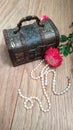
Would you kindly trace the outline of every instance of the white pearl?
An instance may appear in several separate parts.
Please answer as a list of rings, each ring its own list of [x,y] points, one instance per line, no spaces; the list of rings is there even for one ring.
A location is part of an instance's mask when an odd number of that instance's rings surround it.
[[[54,80],[53,78],[53,82],[56,82],[55,78]]]
[[[31,109],[33,107],[33,103],[31,99],[29,98],[28,97],[24,103],[24,107],[27,109]],[[28,108],[27,104],[28,100],[30,102],[30,106]]]
[[[52,69],[49,68],[48,64],[45,65],[42,70],[40,75],[39,76],[35,76],[34,78],[33,73],[38,70],[40,65],[41,65],[44,60],[42,60],[31,72],[31,78],[35,80],[40,79],[41,77],[41,81],[43,93],[47,101],[48,105],[48,109],[45,110],[42,105],[42,104],[41,100],[37,97],[27,97],[23,96],[20,89],[18,89],[19,96],[24,99],[25,99],[24,106],[26,109],[31,109],[33,106],[33,101],[31,100],[34,100],[38,102],[40,109],[44,112],[48,112],[50,110],[51,106],[49,97],[46,91],[46,87],[48,84],[48,75],[51,71],[53,73],[52,86],[52,90],[55,95],[61,95],[65,93],[70,89],[71,85],[71,83],[69,82],[67,87],[62,91],[59,93],[55,91],[56,83],[56,71]],[[27,106],[27,102],[29,101],[30,102],[30,106]]]
[[[53,81],[53,87],[55,87],[55,83]]]
[[[45,82],[45,86],[49,85],[47,84],[49,83]]]

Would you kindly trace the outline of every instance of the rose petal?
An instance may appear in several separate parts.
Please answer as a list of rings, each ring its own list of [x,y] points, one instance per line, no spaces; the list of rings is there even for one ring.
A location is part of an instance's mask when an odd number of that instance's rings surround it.
[[[46,51],[44,56],[45,62],[46,60],[48,64],[52,67],[57,67],[61,65],[63,60],[63,59],[58,49],[59,48],[53,48],[51,47],[47,50]]]

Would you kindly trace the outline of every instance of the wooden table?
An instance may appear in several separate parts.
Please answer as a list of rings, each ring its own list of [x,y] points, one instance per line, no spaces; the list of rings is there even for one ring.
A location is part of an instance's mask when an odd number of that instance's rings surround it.
[[[71,30],[68,28],[70,24],[73,20],[73,1],[71,0],[20,0],[0,0],[0,130],[73,130],[73,88],[71,88],[65,95],[61,96],[55,96],[51,91],[51,82],[52,76],[50,73],[49,80],[49,85],[47,91],[51,99],[51,102],[52,106],[50,112],[46,113],[44,113],[39,109],[39,105],[35,102],[33,107],[32,110],[25,110],[23,106],[23,101],[18,95],[18,88],[21,88],[24,95],[27,96],[35,96],[37,95],[42,101],[45,108],[46,102],[44,99],[42,91],[41,86],[40,80],[36,81],[31,79],[30,77],[30,73],[36,63],[40,63],[37,61],[27,64],[16,67],[13,67],[8,54],[2,32],[4,28],[11,28],[15,27],[18,21],[23,17],[29,15],[36,15],[40,17],[40,19],[42,15],[48,15],[54,22],[58,28],[61,35],[62,34],[68,34]],[[73,56],[72,54],[65,58],[64,57],[64,61],[61,67],[60,67],[56,70],[57,74],[57,89],[58,91],[65,88],[67,84],[67,80],[66,76],[71,76],[72,86],[73,87]]]

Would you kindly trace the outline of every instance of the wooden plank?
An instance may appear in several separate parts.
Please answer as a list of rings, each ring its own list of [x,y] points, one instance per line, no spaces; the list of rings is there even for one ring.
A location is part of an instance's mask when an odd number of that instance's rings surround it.
[[[18,67],[16,68],[12,67],[11,62],[9,58],[8,52],[7,52],[6,48],[3,43],[5,41],[3,41],[0,47],[0,130],[4,130],[4,129],[8,130],[10,129],[11,123],[15,109],[15,107],[17,99],[17,90],[21,83],[21,79],[23,74],[24,66],[24,64],[22,67]]]
[[[50,112],[46,113],[46,114],[40,111],[39,106],[35,101],[34,106],[31,110],[26,111],[23,106],[23,100],[19,97],[18,96],[18,88],[21,88],[24,95],[27,96],[36,96],[36,95],[42,100],[44,107],[46,107],[45,105],[46,103],[43,96],[40,80],[35,81],[30,78],[30,73],[33,68],[35,64],[39,63],[39,61],[37,61],[24,65],[17,67],[13,68],[11,63],[4,41],[2,33],[2,30],[5,28],[15,27],[18,21],[23,17],[29,15],[36,15],[40,17],[45,14],[49,16],[54,22],[58,28],[61,34],[67,34],[71,31],[68,27],[73,20],[73,7],[72,0],[51,0],[53,1],[47,0],[20,0],[22,1],[15,0],[7,1],[9,0],[4,0],[2,1],[0,0],[0,126],[0,130],[50,130],[48,129],[54,130],[58,129],[59,130],[73,130],[73,123],[72,125],[73,119],[73,94],[72,90],[73,88],[70,89],[69,92],[64,95],[59,97],[52,94],[51,89],[51,82],[52,76],[50,73],[49,78],[49,84],[48,89],[47,91],[51,98],[51,102],[52,106]],[[57,90],[63,89],[66,86],[67,82],[66,76],[70,76],[71,74],[72,84],[73,87],[73,53],[72,55],[65,58],[62,66],[56,70],[57,72]]]

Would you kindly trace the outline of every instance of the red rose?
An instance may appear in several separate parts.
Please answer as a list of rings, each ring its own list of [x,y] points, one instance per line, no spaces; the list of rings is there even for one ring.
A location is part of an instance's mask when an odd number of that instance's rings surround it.
[[[41,21],[44,22],[50,18],[48,16],[44,15],[43,17],[42,15]]]
[[[49,66],[53,67],[57,67],[61,65],[62,63],[63,58],[62,58],[61,54],[57,48],[53,48],[51,47],[47,50],[46,51],[44,57],[45,61],[48,61],[46,62],[50,65]]]

